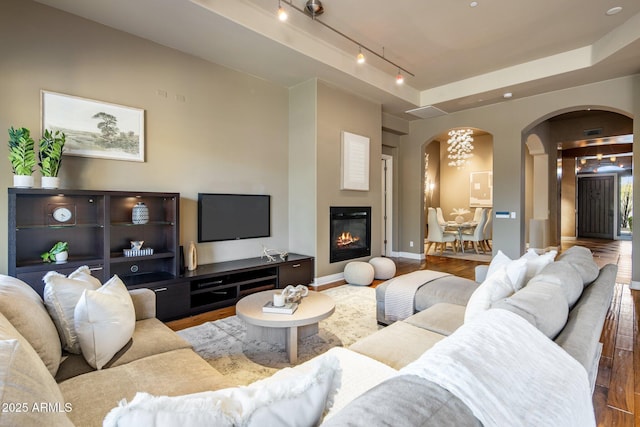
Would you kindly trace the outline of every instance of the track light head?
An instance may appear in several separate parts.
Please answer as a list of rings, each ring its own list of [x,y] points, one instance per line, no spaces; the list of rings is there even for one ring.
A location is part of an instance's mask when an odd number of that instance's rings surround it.
[[[359,49],[359,52],[356,58],[357,58],[357,62],[358,64],[362,64],[365,63],[365,57],[362,51],[361,46]]]
[[[308,0],[305,5],[305,11],[310,15],[313,17],[320,15],[324,12],[324,9],[322,4],[320,0]]]
[[[396,77],[396,84],[401,85],[404,83],[404,78],[402,74],[399,69],[397,76]]]

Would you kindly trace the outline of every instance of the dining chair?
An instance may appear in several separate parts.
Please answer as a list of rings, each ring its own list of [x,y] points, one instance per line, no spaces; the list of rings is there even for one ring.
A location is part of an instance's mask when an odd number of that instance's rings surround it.
[[[493,220],[492,209],[488,209],[487,216],[487,220],[484,227],[483,232],[483,241],[482,243],[488,251],[493,251],[491,246],[490,241],[492,241],[492,228]]]
[[[432,245],[435,245],[434,249],[434,253],[437,253],[438,247],[440,245],[441,256],[446,248],[447,243],[451,243],[454,253],[457,253],[456,243],[457,237],[456,239],[457,234],[453,232],[445,232],[438,222],[436,210],[433,208],[428,208],[428,215],[427,219],[428,227],[428,233],[425,254],[428,253]]]
[[[486,253],[482,243],[484,239],[484,227],[487,221],[487,213],[486,209],[482,209],[480,216],[480,219],[471,232],[467,233],[462,233],[460,236],[461,240],[461,245],[465,245],[467,242],[471,242],[476,253],[480,254],[479,249],[482,250],[482,253]]]
[[[473,221],[471,222],[476,224],[480,222],[482,215],[483,211],[485,211],[485,208],[479,207],[478,207],[475,209]]]
[[[443,228],[447,223],[447,222],[444,218],[443,214],[442,209],[441,207],[437,207],[436,210],[437,217],[437,221]]]

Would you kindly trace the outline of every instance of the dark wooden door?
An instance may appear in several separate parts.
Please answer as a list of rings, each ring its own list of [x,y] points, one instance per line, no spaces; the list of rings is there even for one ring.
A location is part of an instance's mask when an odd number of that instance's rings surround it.
[[[600,238],[613,239],[614,235],[615,176],[589,176],[578,178],[578,185],[577,215],[578,223],[578,237],[593,238]]]

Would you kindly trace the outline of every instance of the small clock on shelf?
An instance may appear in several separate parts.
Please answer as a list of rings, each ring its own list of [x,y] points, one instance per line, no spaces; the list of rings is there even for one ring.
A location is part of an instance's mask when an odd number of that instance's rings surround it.
[[[54,205],[49,205],[48,213],[49,225],[76,225],[76,209],[75,205],[71,204],[56,204]]]

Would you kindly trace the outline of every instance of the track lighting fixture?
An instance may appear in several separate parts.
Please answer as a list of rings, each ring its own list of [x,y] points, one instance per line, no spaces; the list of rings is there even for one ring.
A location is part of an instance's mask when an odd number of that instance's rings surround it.
[[[286,11],[282,6],[280,0],[278,3],[279,7],[278,8],[278,12],[277,12],[279,20],[284,22],[285,21],[288,19],[288,15]]]
[[[365,57],[362,51],[361,47],[359,47],[359,52],[357,56],[357,62],[358,64],[362,64],[365,63]]]
[[[348,36],[331,26],[319,20],[317,16],[324,12],[324,8],[320,0],[308,0],[303,8],[298,7],[290,0],[278,0],[278,16],[281,21],[287,20],[287,12],[282,6],[283,3],[292,9],[303,14],[323,26],[358,46],[359,52],[356,57],[357,63],[361,64],[365,62],[365,56],[362,51],[364,49],[382,60],[393,66],[398,68],[398,73],[396,76],[396,83],[399,85],[403,84],[404,80],[403,72],[413,78],[414,74],[385,57],[383,47],[383,53],[379,54],[356,40]]]

